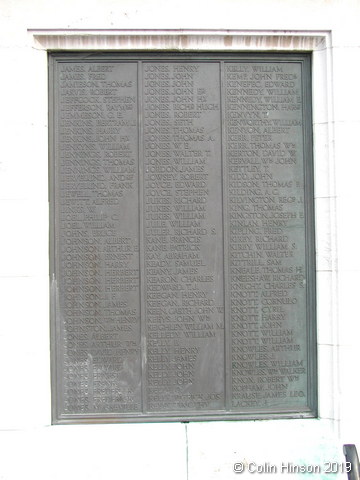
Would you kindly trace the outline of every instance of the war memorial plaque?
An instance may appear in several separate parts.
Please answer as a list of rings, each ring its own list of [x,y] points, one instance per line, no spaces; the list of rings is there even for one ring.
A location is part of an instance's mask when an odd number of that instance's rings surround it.
[[[58,423],[80,422],[175,421],[284,417],[314,417],[316,413],[315,266],[312,163],[310,55],[200,54],[78,54],[51,54],[50,77],[52,348],[53,422]]]

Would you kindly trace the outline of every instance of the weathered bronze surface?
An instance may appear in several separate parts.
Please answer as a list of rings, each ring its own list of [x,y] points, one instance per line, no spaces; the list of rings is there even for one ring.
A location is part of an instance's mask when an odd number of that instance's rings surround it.
[[[53,422],[191,420],[315,416],[316,412],[315,272],[311,137],[310,57],[306,55],[125,55],[92,55],[86,54],[55,54],[50,57],[51,151]]]

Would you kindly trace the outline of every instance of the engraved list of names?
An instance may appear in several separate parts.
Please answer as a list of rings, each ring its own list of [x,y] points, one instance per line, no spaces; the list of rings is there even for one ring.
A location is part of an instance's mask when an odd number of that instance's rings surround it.
[[[124,421],[265,418],[271,416],[315,416],[316,408],[315,301],[309,56],[268,56],[104,55],[81,56],[56,54],[51,59],[52,103],[52,291],[53,409],[55,422]]]

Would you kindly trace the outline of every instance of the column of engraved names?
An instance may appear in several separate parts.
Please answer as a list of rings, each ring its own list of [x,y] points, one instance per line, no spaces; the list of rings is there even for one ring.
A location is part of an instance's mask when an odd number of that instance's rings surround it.
[[[139,367],[138,228],[136,219],[137,203],[137,125],[136,66],[95,63],[65,63],[59,65],[59,121],[58,175],[60,187],[58,213],[60,235],[58,241],[60,310],[63,319],[61,332],[63,345],[61,363],[63,382],[62,388],[63,414],[128,412],[140,410],[140,395],[138,388],[140,371]],[[135,219],[129,222],[128,217]]]
[[[306,405],[306,357],[306,303],[304,283],[305,265],[305,239],[303,194],[304,184],[302,124],[301,67],[297,64],[261,63],[232,63],[225,66],[226,109],[227,125],[226,133],[227,157],[229,252],[230,310],[232,334],[232,404],[234,409],[261,407]]]
[[[147,363],[148,407],[150,411],[163,410],[201,410],[223,407],[223,327],[222,268],[221,229],[220,150],[219,65],[180,63],[145,63],[143,70],[144,106],[144,153],[145,245],[147,325]]]

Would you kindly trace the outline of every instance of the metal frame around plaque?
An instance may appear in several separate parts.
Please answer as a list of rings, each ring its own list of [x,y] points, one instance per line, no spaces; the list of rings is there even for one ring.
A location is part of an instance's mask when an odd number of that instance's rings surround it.
[[[310,54],[196,53],[77,53],[49,53],[50,194],[52,397],[53,423],[227,420],[274,418],[312,418],[317,415],[317,381],[314,216],[311,102],[311,58]]]

